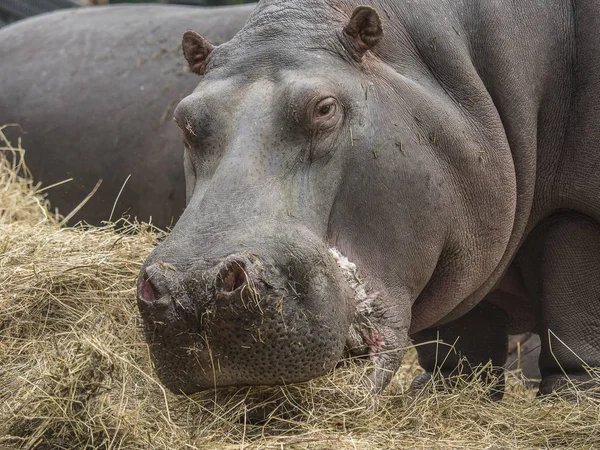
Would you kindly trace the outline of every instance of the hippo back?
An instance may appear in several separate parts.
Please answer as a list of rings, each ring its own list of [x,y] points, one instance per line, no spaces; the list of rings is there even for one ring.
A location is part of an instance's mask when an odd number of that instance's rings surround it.
[[[199,29],[215,43],[227,42],[243,25],[255,5],[209,8],[162,5],[132,5],[77,9],[47,14],[20,22],[0,30],[0,58],[3,62],[0,83],[0,124],[19,124],[3,131],[13,140],[20,135],[27,154],[27,162],[36,180],[48,185],[73,177],[73,181],[49,190],[51,203],[66,215],[91,192],[101,178],[102,183],[93,197],[73,218],[96,224],[108,219],[118,196],[113,219],[125,214],[166,227],[179,217],[185,205],[185,194],[180,131],[171,121],[173,110],[179,100],[191,92],[199,79],[185,67],[180,47],[182,33],[189,28]]]

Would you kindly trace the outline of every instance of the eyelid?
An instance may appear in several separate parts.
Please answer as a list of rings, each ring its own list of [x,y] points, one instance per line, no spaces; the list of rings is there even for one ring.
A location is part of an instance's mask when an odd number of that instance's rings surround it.
[[[317,111],[324,106],[332,106],[336,107],[337,106],[337,102],[335,98],[333,97],[327,97],[318,101],[315,105],[314,109]]]
[[[312,105],[312,107],[309,111],[309,119],[311,128],[326,130],[331,128],[338,124],[342,114],[341,105],[337,98],[331,95],[326,97],[322,97]],[[333,108],[333,112],[329,112],[324,115],[319,115],[318,109],[323,105],[331,105]]]

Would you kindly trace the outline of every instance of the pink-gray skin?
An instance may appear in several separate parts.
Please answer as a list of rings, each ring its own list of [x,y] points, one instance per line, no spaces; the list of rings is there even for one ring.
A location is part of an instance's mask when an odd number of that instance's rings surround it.
[[[399,366],[410,336],[418,343],[419,362],[429,374],[438,369],[450,374],[460,356],[475,366],[490,361],[499,368],[506,362],[508,333],[552,330],[571,350],[555,341],[541,349],[542,394],[560,387],[566,374],[584,379],[582,363],[571,351],[591,365],[600,365],[599,303],[600,293],[600,171],[600,130],[591,112],[600,110],[600,88],[597,83],[600,13],[592,2],[551,1],[538,4],[436,0],[413,2],[378,0],[370,8],[350,0],[267,0],[259,3],[245,27],[231,41],[216,48],[193,30],[184,33],[183,50],[192,71],[201,76],[198,88],[178,105],[174,116],[184,135],[187,207],[173,231],[145,262],[138,281],[139,306],[158,374],[169,388],[186,392],[226,385],[291,383],[326,374],[343,355],[344,347],[369,355],[374,367],[369,380],[375,392],[384,389]],[[357,264],[364,291],[360,299],[351,288],[330,248]],[[444,358],[429,341],[439,339],[454,346],[456,357]]]

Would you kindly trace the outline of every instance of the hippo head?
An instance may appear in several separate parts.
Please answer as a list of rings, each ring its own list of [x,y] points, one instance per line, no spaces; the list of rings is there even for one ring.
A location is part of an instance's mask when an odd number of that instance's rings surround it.
[[[182,46],[191,70],[202,77],[196,90],[177,105],[174,115],[183,135],[187,199],[186,209],[171,233],[145,261],[138,280],[138,302],[156,371],[170,390],[186,392],[226,385],[269,385],[304,381],[327,373],[342,357],[345,345],[369,354],[376,367],[371,378],[377,390],[386,386],[399,364],[415,314],[419,325],[431,325],[438,317],[428,313],[427,304],[414,305],[422,291],[434,296],[445,287],[427,285],[435,278],[441,255],[453,254],[452,215],[448,210],[466,201],[454,198],[453,180],[443,176],[444,161],[437,161],[434,147],[445,141],[448,145],[474,147],[461,135],[448,137],[434,124],[449,123],[444,104],[435,105],[419,85],[397,74],[378,54],[383,35],[381,19],[373,8],[307,0],[303,7],[284,0],[262,1],[242,31],[230,42],[216,48],[192,30],[185,33]],[[339,268],[342,254],[358,265],[361,280]],[[426,113],[432,123],[422,124]]]

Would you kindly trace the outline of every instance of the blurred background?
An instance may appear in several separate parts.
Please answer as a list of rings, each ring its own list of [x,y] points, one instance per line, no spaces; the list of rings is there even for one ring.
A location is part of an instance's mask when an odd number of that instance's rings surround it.
[[[156,1],[148,0],[0,0],[0,27],[7,25],[9,23],[32,16],[52,11],[57,9],[122,3],[163,3],[204,6],[216,6],[238,4],[251,2],[256,0],[154,0]]]

